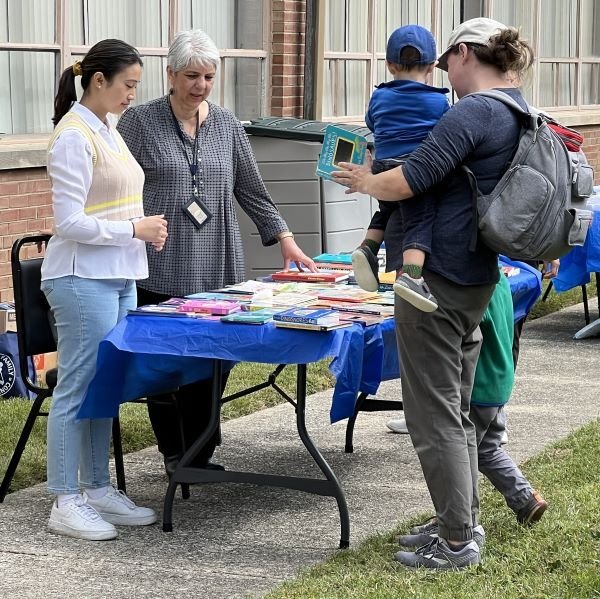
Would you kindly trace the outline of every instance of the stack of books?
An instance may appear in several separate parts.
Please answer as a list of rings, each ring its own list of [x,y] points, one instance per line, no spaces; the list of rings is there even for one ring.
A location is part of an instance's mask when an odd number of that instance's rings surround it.
[[[322,331],[328,331],[350,325],[352,323],[344,323],[340,321],[340,317],[338,312],[332,309],[314,308],[295,308],[272,315],[276,327],[281,328],[289,328],[305,330]]]
[[[345,281],[349,278],[348,272],[336,270],[322,270],[318,272],[304,271],[281,271],[273,273],[271,277],[273,281],[292,281],[316,283],[337,283]]]

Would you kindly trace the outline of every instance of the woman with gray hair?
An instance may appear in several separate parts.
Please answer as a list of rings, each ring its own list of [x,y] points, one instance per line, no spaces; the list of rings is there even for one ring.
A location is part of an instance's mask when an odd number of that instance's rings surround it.
[[[117,128],[145,173],[144,206],[148,214],[164,214],[169,224],[169,236],[162,252],[148,251],[149,277],[138,285],[138,305],[157,303],[166,299],[214,289],[245,280],[244,260],[241,236],[235,210],[235,200],[254,222],[265,247],[279,243],[286,269],[292,261],[314,270],[314,262],[302,252],[271,199],[261,178],[244,129],[233,113],[208,101],[220,60],[219,51],[209,36],[201,30],[179,32],[169,49],[167,63],[169,94],[125,111]],[[186,447],[190,446],[203,431],[210,417],[211,379],[206,379],[181,387],[177,394],[179,412],[182,417]],[[182,452],[176,411],[168,402],[149,401],[148,406],[150,418],[168,475],[175,469]],[[217,432],[195,460],[194,466],[223,469],[210,461],[219,437]],[[226,373],[222,380],[222,391],[228,378]]]

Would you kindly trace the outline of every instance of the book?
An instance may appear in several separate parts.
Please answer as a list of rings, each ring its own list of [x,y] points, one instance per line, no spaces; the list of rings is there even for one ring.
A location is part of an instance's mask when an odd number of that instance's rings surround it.
[[[336,254],[332,253],[323,253],[319,255],[314,257],[313,260],[320,263],[326,262],[344,264],[348,265],[352,265],[352,257],[351,253],[341,253]]]
[[[187,318],[195,318],[203,316],[195,313],[183,312],[179,312],[175,306],[165,306],[161,304],[151,304],[149,305],[141,306],[135,309],[128,310],[128,315],[137,316],[155,316],[164,317]]]
[[[240,303],[234,301],[200,300],[188,299],[182,304],[176,307],[179,312],[194,313],[208,313],[212,315],[226,315],[241,309]]]
[[[287,292],[284,292],[273,295],[273,307],[286,307],[299,306],[314,302],[317,298],[317,293]]]
[[[349,276],[347,272],[335,271],[322,271],[318,272],[302,271],[280,271],[272,274],[271,277],[274,281],[290,281],[313,282],[320,282],[335,283],[347,280]]]
[[[393,316],[394,314],[394,306],[390,306],[362,303],[344,302],[332,300],[321,300],[307,307],[322,307],[332,308],[341,313],[349,313],[370,315],[386,317]]]
[[[302,323],[278,321],[274,320],[275,327],[278,328],[294,329],[312,331],[320,331],[325,332],[347,327],[352,326],[353,323],[348,322],[344,323],[340,323],[333,325],[318,325]]]
[[[342,271],[346,272],[351,273],[353,272],[353,268],[352,264],[328,262],[316,262],[315,260],[315,265],[318,270],[331,271]]]
[[[343,287],[345,288],[331,289],[321,290],[318,295],[318,300],[333,300],[337,301],[361,303],[378,296],[376,292],[368,292],[361,289],[348,286]]]
[[[326,128],[322,146],[316,170],[317,176],[327,179],[333,180],[331,173],[335,171],[340,170],[338,166],[340,162],[347,162],[357,164],[363,164],[365,159],[367,147],[367,139],[363,136],[334,125],[328,125]]]
[[[273,315],[273,319],[276,323],[281,322],[285,322],[316,325],[320,325],[324,326],[335,325],[339,323],[339,313],[335,310],[324,308],[294,308]]]
[[[272,310],[262,309],[263,310],[247,311],[240,311],[227,315],[221,317],[221,322],[230,323],[262,325],[272,320],[274,312]]]
[[[369,326],[382,323],[384,319],[384,317],[378,315],[368,314],[345,313],[340,315],[340,322],[342,323],[346,322],[362,324],[360,325],[364,326]]]

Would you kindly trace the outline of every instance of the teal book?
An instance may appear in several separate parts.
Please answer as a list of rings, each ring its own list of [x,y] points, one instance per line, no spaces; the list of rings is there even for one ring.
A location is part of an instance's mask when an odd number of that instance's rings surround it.
[[[334,125],[328,125],[326,129],[321,151],[317,165],[316,172],[317,176],[327,179],[332,180],[331,173],[335,171],[340,170],[338,164],[341,162],[348,162],[358,164],[364,164],[367,148],[367,139],[363,136]]]
[[[221,317],[221,322],[243,324],[256,324],[261,325],[272,320],[274,312],[273,310],[263,309],[262,310],[237,312]]]

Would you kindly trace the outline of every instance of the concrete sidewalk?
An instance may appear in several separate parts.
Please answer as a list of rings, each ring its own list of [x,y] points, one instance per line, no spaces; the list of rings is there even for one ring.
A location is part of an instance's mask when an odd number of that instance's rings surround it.
[[[192,488],[190,500],[175,499],[173,533],[163,533],[160,525],[142,528],[120,528],[117,541],[89,543],[50,534],[45,527],[51,503],[44,484],[9,495],[0,507],[0,597],[41,598],[159,598],[183,595],[212,599],[260,595],[293,577],[300,567],[313,565],[336,552],[340,533],[336,500],[283,489],[245,485],[223,484]],[[516,388],[508,408],[509,426],[509,452],[520,462],[582,425],[600,417],[600,380],[590,374],[598,370],[598,339],[574,342],[571,336],[584,325],[582,304],[525,325]],[[308,398],[307,429],[342,483],[350,509],[352,547],[374,533],[387,531],[404,519],[431,510],[429,497],[408,436],[389,433],[384,424],[393,413],[360,414],[355,431],[355,454],[344,454],[345,422],[329,426],[330,390]],[[223,446],[217,450],[216,460],[231,469],[318,476],[319,472],[298,439],[292,406],[283,405],[223,424]],[[125,457],[128,489],[132,498],[161,512],[166,480],[159,455],[154,447]],[[383,384],[378,397],[392,400],[400,395],[398,380]],[[597,314],[595,299],[590,303],[593,316]]]

